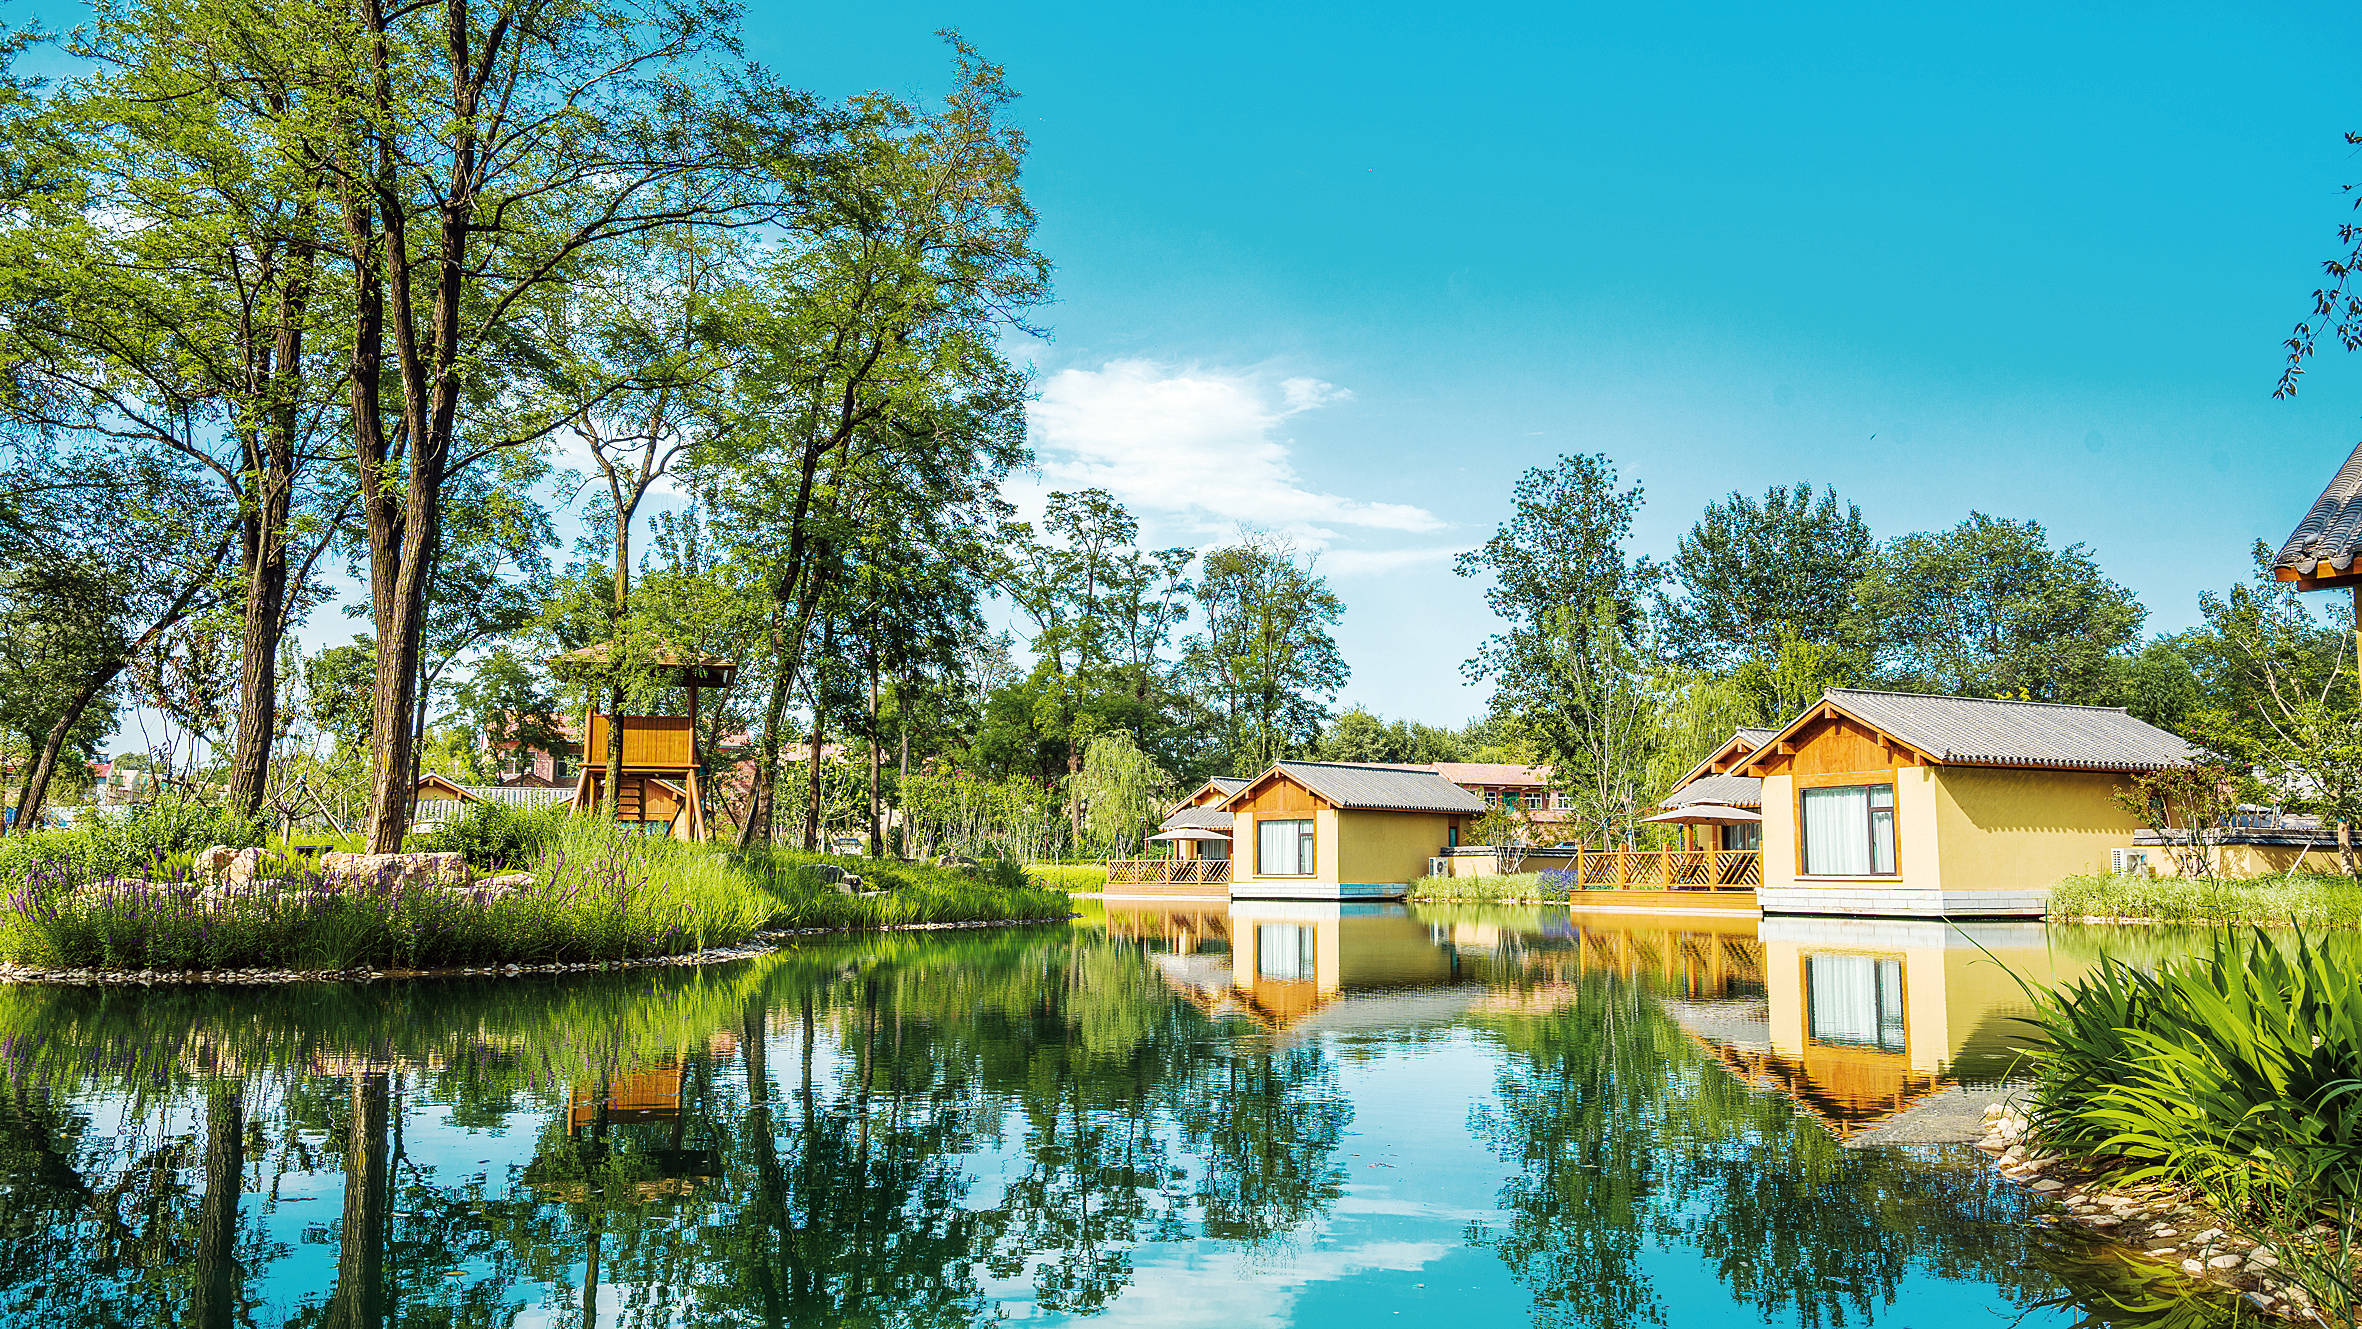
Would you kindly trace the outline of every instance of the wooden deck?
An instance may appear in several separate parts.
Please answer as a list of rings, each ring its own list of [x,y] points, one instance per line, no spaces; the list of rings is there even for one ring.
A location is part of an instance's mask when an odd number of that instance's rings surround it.
[[[1231,863],[1229,859],[1148,858],[1109,860],[1104,896],[1120,898],[1228,899]]]

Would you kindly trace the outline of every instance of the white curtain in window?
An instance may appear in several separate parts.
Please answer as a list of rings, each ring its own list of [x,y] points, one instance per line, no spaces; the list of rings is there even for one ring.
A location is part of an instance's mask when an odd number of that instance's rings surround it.
[[[1258,874],[1287,875],[1294,872],[1296,826],[1294,821],[1257,821],[1257,869]]]
[[[1875,1045],[1880,1024],[1875,960],[1867,956],[1809,956],[1806,965],[1809,1032],[1817,1042]]]
[[[1907,1046],[1900,961],[1865,956],[1822,955],[1805,957],[1809,1036],[1819,1042],[1901,1051]]]
[[[1294,924],[1262,924],[1256,930],[1257,972],[1259,977],[1277,981],[1297,981],[1315,978],[1314,928]]]
[[[1869,875],[1872,870],[1869,827],[1870,788],[1861,786],[1802,790],[1801,800],[1804,848],[1804,870],[1807,875]]]

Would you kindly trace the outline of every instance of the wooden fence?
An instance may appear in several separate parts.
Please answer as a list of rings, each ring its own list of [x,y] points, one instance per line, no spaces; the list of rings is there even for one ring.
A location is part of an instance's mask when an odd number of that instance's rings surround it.
[[[1230,880],[1231,859],[1223,858],[1146,858],[1108,860],[1107,879],[1108,884],[1203,885],[1227,885]]]
[[[1706,890],[1751,890],[1761,883],[1760,852],[1753,850],[1615,850],[1582,850],[1571,866],[1581,890],[1646,889]]]

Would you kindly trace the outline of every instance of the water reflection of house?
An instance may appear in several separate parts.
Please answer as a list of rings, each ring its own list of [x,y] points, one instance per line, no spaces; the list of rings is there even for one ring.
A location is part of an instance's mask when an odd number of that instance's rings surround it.
[[[2040,924],[1995,922],[1952,924],[1931,920],[1765,918],[1760,925],[1768,1015],[1763,1047],[1703,1039],[1742,1077],[1777,1087],[1843,1139],[1888,1123],[1954,1086],[1989,1086],[2009,1075],[2024,1033],[2014,1020],[2027,1009],[2013,973],[2042,983],[2074,977],[2080,968],[2058,966]]]
[[[576,1084],[569,1095],[564,1143],[536,1157],[526,1168],[524,1180],[540,1192],[576,1203],[593,1197],[593,1181],[617,1147],[627,1148],[638,1165],[629,1173],[631,1198],[643,1201],[685,1195],[721,1173],[720,1151],[710,1145],[711,1129],[699,1129],[688,1093],[688,1067],[679,1059],[665,1058],[601,1082]]]
[[[1219,913],[1182,908],[1110,910],[1110,933],[1163,943],[1154,961],[1167,982],[1213,1016],[1242,1016],[1288,1036],[1360,1028],[1392,1028],[1454,1021],[1484,994],[1436,929],[1399,905],[1332,902],[1238,900]]]

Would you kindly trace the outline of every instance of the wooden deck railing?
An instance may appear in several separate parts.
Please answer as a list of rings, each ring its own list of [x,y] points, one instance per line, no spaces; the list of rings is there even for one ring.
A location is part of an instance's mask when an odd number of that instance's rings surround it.
[[[1750,890],[1761,883],[1761,867],[1759,850],[1626,850],[1582,850],[1573,866],[1582,890],[1643,889],[1710,890]]]
[[[1225,858],[1146,858],[1109,860],[1107,864],[1108,883],[1228,885],[1230,879],[1230,860]]]

